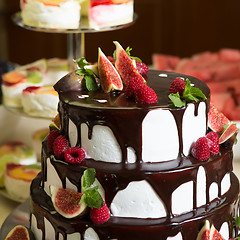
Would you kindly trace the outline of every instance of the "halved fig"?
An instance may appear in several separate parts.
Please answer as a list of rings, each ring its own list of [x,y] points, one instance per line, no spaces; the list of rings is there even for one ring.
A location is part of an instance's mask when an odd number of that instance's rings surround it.
[[[123,86],[121,78],[119,74],[115,68],[105,55],[101,50],[99,47],[98,54],[98,68],[101,85],[104,92],[106,93],[110,92],[114,90],[122,90],[123,88]]]
[[[220,233],[215,229],[214,225],[212,225],[210,231],[210,240],[224,240],[224,239]]]
[[[198,234],[197,239],[195,240],[210,240],[210,224],[208,220],[206,220],[204,225]]]
[[[51,184],[50,189],[51,197],[53,205],[56,211],[61,215],[66,218],[73,218],[82,215],[86,212],[87,208],[87,206],[83,200],[81,204],[79,204],[81,199],[83,195],[83,193],[73,191],[69,189],[60,188],[52,185]]]
[[[7,235],[5,239],[6,240],[35,240],[35,238],[33,234],[30,229],[22,225],[18,225],[14,227]]]
[[[238,132],[238,128],[237,127],[234,123],[230,123],[227,128],[223,131],[219,138],[219,144],[221,144],[225,142],[230,138],[237,132]]]

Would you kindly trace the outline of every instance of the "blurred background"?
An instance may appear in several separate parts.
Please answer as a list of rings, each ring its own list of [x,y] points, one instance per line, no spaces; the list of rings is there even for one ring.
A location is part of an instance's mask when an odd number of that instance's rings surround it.
[[[181,57],[189,57],[197,53],[204,51],[217,51],[221,48],[233,48],[240,49],[240,33],[239,29],[240,17],[240,1],[238,0],[176,0],[135,0],[135,11],[138,15],[138,21],[132,26],[125,29],[115,31],[100,33],[92,33],[86,34],[86,56],[89,61],[94,62],[97,58],[97,47],[101,46],[105,53],[111,55],[114,49],[113,40],[118,40],[124,47],[131,46],[133,49],[132,54],[140,57],[148,65],[152,64],[152,53],[160,53],[174,55]],[[44,57],[47,58],[56,57],[67,58],[67,34],[59,34],[35,32],[23,29],[15,25],[11,20],[11,16],[20,10],[19,4],[19,0],[0,0],[0,58],[20,64],[25,64]]]

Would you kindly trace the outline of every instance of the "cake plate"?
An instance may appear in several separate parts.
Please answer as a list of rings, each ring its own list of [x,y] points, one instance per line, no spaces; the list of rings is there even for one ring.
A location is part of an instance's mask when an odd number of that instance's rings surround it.
[[[27,201],[21,204],[7,217],[2,226],[0,230],[0,238],[1,240],[5,239],[5,238],[8,233],[14,226],[19,225],[23,225],[27,227],[29,227],[29,223],[30,209],[30,203],[28,199]]]
[[[17,25],[25,29],[26,29],[39,32],[52,33],[63,33],[68,34],[68,59],[72,61],[72,59],[77,59],[85,56],[85,33],[91,33],[104,32],[117,30],[129,27],[135,23],[137,19],[137,15],[136,12],[133,16],[133,20],[130,22],[124,24],[99,27],[91,27],[89,24],[88,18],[86,17],[82,17],[78,28],[74,29],[63,29],[43,28],[39,28],[30,26],[23,24],[22,18],[20,12],[16,12],[12,17],[13,22]]]

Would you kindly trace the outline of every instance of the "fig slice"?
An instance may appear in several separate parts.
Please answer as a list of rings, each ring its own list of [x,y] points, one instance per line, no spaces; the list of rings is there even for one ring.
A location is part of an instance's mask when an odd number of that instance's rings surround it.
[[[227,128],[223,131],[219,138],[219,144],[221,144],[225,142],[230,138],[237,132],[238,132],[238,128],[237,127],[234,123],[230,123]]]
[[[221,235],[216,229],[214,226],[215,225],[212,225],[210,231],[210,240],[225,240]]]
[[[78,91],[82,90],[82,81],[84,77],[77,74],[76,75],[76,71],[74,71],[69,73],[63,77],[54,85],[54,89],[58,92],[76,91]]]
[[[51,185],[50,187],[51,199],[54,207],[57,212],[61,215],[66,218],[73,218],[82,215],[86,212],[87,208],[87,206],[83,200],[79,206],[79,203],[83,195],[83,193],[72,191],[74,190],[66,189],[62,188]]]
[[[30,229],[22,225],[18,225],[14,227],[7,235],[5,239],[6,240],[20,240],[18,239],[25,240],[35,240],[35,238],[33,234]]]
[[[105,93],[108,93],[115,90],[122,90],[123,88],[123,86],[121,78],[119,74],[115,68],[109,60],[105,55],[99,47],[98,49],[98,68],[100,80],[102,88]]]
[[[195,240],[210,240],[210,224],[208,220],[206,220],[204,226],[203,226],[198,234],[197,239]]]
[[[210,129],[216,132],[222,132],[224,130],[224,126],[229,124],[230,122],[230,121],[222,112],[218,111],[216,107],[212,104],[210,104],[210,109],[208,115],[208,125]]]
[[[115,66],[121,77],[123,82],[123,84],[128,85],[130,79],[133,78],[140,78],[144,83],[145,81],[145,80],[141,74],[138,71],[136,67],[135,61],[133,61],[127,53],[117,41],[112,42],[116,45],[116,57]]]

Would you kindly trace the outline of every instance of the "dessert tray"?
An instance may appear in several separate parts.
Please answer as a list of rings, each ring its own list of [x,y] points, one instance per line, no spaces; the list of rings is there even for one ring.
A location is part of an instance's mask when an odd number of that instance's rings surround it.
[[[29,223],[30,205],[29,200],[21,204],[7,217],[2,226],[0,230],[0,239],[4,239],[9,231],[15,226],[19,224],[29,227]]]

